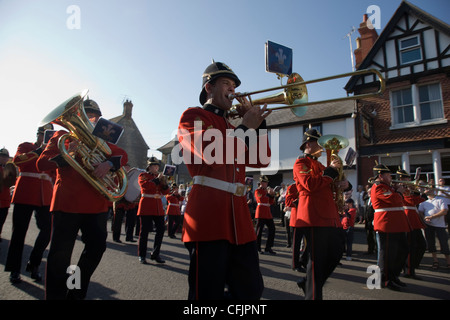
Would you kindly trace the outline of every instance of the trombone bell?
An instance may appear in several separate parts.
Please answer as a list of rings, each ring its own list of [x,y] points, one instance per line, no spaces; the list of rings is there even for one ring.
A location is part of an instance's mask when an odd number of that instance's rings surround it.
[[[308,102],[308,95],[306,85],[301,83],[305,82],[302,77],[297,73],[292,73],[288,78],[287,85],[270,89],[266,89],[249,93],[244,93],[237,95],[230,95],[230,99],[231,98],[246,96],[250,96],[250,95],[274,90],[278,88],[285,88],[279,92],[269,96],[253,100],[251,100],[253,105],[276,104],[283,104],[288,105],[285,107],[290,107],[292,105],[301,105]],[[294,114],[295,116],[300,117],[304,115],[307,110],[307,106],[298,106],[290,109]],[[233,107],[230,110],[230,114],[233,115],[237,113],[237,107],[239,104],[231,106]]]

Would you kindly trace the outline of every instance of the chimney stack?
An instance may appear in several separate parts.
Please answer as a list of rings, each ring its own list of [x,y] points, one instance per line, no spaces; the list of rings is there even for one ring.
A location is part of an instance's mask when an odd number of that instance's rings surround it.
[[[125,118],[130,120],[132,117],[132,110],[133,106],[132,102],[127,99],[124,103],[123,105],[124,109],[123,110],[123,114],[125,117]]]
[[[354,52],[355,58],[355,68],[357,69],[365,58],[378,38],[377,32],[370,22],[367,14],[363,14],[363,21],[360,25],[358,31],[361,36],[356,39],[356,45],[357,47]]]

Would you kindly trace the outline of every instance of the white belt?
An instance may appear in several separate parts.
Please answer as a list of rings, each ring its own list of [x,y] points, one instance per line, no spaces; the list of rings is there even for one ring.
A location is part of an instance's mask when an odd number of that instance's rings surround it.
[[[260,205],[270,207],[270,204],[268,203],[257,203],[258,207]]]
[[[409,210],[413,210],[417,212],[418,212],[417,207],[413,206],[405,206],[403,207],[406,211],[408,209]]]
[[[31,177],[45,180],[52,181],[51,177],[48,174],[44,173],[39,173],[25,172],[21,172],[20,171],[19,176],[27,177]]]
[[[179,208],[180,204],[170,203],[169,203],[169,206],[178,206]]]
[[[160,199],[161,197],[161,195],[159,194],[141,194],[142,197],[149,198],[153,198]]]
[[[406,208],[404,207],[388,207],[390,208],[385,208],[375,209],[375,212],[393,211],[402,211]]]
[[[193,179],[193,184],[201,185],[210,187],[231,193],[236,196],[245,196],[246,194],[246,186],[240,183],[232,183],[213,178],[204,176],[194,176]]]

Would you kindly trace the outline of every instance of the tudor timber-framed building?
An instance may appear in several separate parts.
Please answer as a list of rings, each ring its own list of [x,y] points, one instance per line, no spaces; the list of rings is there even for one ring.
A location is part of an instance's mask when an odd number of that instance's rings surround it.
[[[368,178],[372,176],[372,169],[376,161],[386,165],[394,172],[400,167],[413,174],[418,166],[422,168],[422,179],[432,179],[447,178],[447,185],[450,177],[450,26],[413,5],[403,1],[378,38],[375,30],[367,27],[367,15],[359,29],[361,36],[357,41],[357,48],[355,52],[357,70],[373,68],[380,70],[386,81],[386,90],[382,96],[357,101],[356,140],[358,155],[358,184],[366,184]],[[344,89],[349,93],[359,94],[372,90],[376,79],[372,76],[355,76],[350,79]]]

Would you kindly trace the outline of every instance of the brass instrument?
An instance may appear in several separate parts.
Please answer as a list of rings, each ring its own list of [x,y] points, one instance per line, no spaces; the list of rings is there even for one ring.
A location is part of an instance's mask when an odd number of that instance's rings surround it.
[[[403,184],[405,186],[413,190],[414,191],[421,191],[421,189],[428,189],[434,191],[440,192],[443,193],[438,196],[443,197],[450,198],[450,191],[445,189],[440,188],[436,188],[435,186],[427,184],[421,184],[420,185],[418,181],[412,181],[396,180],[392,180],[391,183]]]
[[[286,106],[282,106],[271,108],[269,110],[276,110],[289,108],[296,117],[301,117],[305,114],[307,110],[306,106],[339,101],[360,99],[377,96],[383,93],[385,89],[385,81],[380,72],[375,69],[366,69],[358,71],[331,76],[305,81],[302,78],[298,73],[292,73],[289,77],[286,85],[239,94],[230,94],[228,98],[232,99],[239,97],[250,96],[255,94],[282,89],[283,91],[273,95],[263,98],[252,100],[252,105],[275,104],[286,104]],[[379,90],[375,92],[318,101],[308,102],[308,97],[306,85],[341,78],[362,75],[366,74],[373,74],[377,76],[379,80]],[[232,117],[238,116],[237,107],[240,105],[233,105],[227,114]]]
[[[87,117],[83,105],[83,101],[89,90],[86,90],[73,96],[61,104],[51,112],[41,121],[41,125],[51,123],[59,125],[67,129],[69,133],[63,135],[59,138],[58,147],[64,160],[87,180],[92,186],[109,200],[114,202],[121,199],[127,191],[127,176],[125,170],[122,168],[114,172],[109,172],[102,178],[95,177],[92,173],[95,169],[94,165],[106,161],[111,154],[111,150],[107,144],[103,139],[97,137],[92,134],[94,128]],[[65,145],[66,141],[78,141],[78,146],[74,154],[70,154]]]
[[[342,159],[338,155],[339,150],[345,148],[350,144],[347,138],[337,135],[324,135],[318,139],[317,143],[323,148],[327,151],[327,166],[334,160],[338,160],[341,165],[338,169],[338,176],[337,181],[341,181],[345,178],[343,170],[343,163]],[[333,190],[334,200],[337,206],[339,212],[343,211],[345,203],[342,189],[333,184]]]

